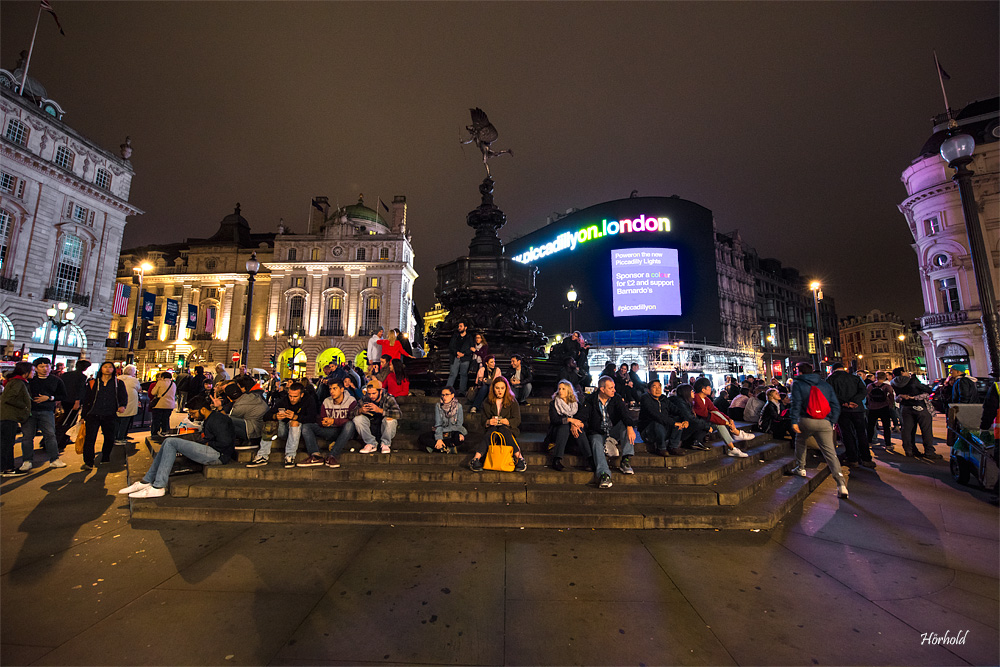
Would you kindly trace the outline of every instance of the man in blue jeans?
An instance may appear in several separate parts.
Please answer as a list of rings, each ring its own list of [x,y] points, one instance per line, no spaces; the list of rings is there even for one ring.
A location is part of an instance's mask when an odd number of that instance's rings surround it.
[[[449,344],[449,348],[452,358],[449,377],[446,386],[457,387],[459,395],[464,395],[467,390],[469,369],[474,345],[473,337],[468,332],[466,323],[460,320],[457,324],[457,332],[453,334]]]
[[[235,436],[232,421],[226,414],[211,409],[211,404],[203,397],[196,397],[189,402],[188,406],[190,418],[194,421],[200,419],[204,421],[198,442],[180,437],[168,437],[164,439],[148,471],[142,479],[118,491],[119,494],[126,494],[131,498],[149,498],[160,497],[166,494],[170,474],[178,453],[182,454],[193,461],[206,465],[216,465],[225,464],[235,458],[234,440]]]
[[[587,437],[591,446],[591,453],[597,477],[598,486],[603,489],[612,487],[612,481],[605,451],[606,440],[614,439],[620,452],[619,471],[624,474],[634,474],[629,458],[634,454],[635,433],[633,421],[622,397],[616,395],[615,379],[605,375],[598,380],[598,390],[587,396],[578,417],[586,426]]]
[[[31,416],[22,425],[22,463],[20,470],[24,472],[30,471],[33,465],[34,442],[36,431],[41,430],[44,449],[50,466],[56,468],[67,467],[61,460],[56,431],[54,412],[56,403],[65,399],[65,390],[63,382],[58,376],[51,374],[51,360],[42,356],[34,361],[35,376],[28,381],[32,401]]]
[[[343,380],[335,379],[329,381],[329,396],[323,401],[317,423],[303,424],[302,439],[309,454],[308,458],[298,463],[297,467],[307,467],[323,465],[332,468],[341,467],[337,458],[356,432],[353,420],[358,410],[358,404],[353,397],[345,391]],[[324,458],[319,452],[317,436],[331,442],[329,455]]]

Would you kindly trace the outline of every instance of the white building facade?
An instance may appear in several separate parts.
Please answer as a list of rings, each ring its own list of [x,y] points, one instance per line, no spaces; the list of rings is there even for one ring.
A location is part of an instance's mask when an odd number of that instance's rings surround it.
[[[0,342],[8,358],[22,353],[25,359],[51,355],[57,334],[44,312],[54,304],[65,302],[76,318],[59,332],[58,361],[66,362],[85,357],[97,363],[105,358],[105,338],[111,320],[117,265],[127,216],[143,213],[128,202],[133,170],[127,158],[132,152],[128,142],[122,146],[122,156],[111,154],[64,123],[62,107],[46,96],[45,88],[29,77],[26,96],[20,96],[21,70],[0,70],[0,266]]]
[[[914,240],[912,246],[918,259],[925,312],[921,320],[921,336],[925,350],[928,376],[931,380],[945,376],[953,364],[977,376],[986,376],[990,371],[981,322],[982,312],[975,281],[962,205],[957,184],[952,181],[953,172],[937,151],[947,135],[947,119],[939,117],[920,154],[901,175],[908,197],[899,205]],[[972,182],[987,254],[991,261],[994,286],[1000,278],[1000,198],[998,194],[998,152],[1000,133],[998,126],[1000,98],[971,103],[955,116],[960,130],[973,136],[977,144],[970,169],[975,173]],[[987,305],[997,311],[999,303]]]

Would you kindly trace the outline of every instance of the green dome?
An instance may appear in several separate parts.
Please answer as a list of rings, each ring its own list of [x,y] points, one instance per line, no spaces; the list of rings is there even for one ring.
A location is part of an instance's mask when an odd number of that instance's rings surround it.
[[[384,218],[376,211],[364,205],[363,195],[359,195],[359,199],[357,204],[344,207],[342,212],[350,219],[358,219],[365,220],[388,226]]]

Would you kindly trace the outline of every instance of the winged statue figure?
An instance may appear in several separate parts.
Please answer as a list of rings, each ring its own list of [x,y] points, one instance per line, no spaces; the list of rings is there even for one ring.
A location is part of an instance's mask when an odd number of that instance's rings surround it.
[[[507,149],[496,151],[492,150],[491,144],[497,140],[499,135],[496,129],[490,122],[485,112],[478,108],[470,109],[472,124],[466,127],[471,136],[460,144],[464,145],[475,143],[483,155],[483,161],[488,177],[491,177],[488,160],[503,154],[513,155],[513,150]]]

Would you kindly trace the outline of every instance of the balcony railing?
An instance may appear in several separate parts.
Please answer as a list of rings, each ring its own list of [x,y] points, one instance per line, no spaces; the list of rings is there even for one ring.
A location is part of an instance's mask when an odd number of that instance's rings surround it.
[[[213,340],[214,334],[206,332],[201,332],[199,333],[195,333],[190,336],[190,340],[202,341]]]
[[[18,277],[0,277],[0,290],[12,292],[16,292],[18,287],[19,279]]]
[[[44,293],[44,299],[47,300],[66,302],[85,307],[89,307],[90,303],[90,296],[79,294],[57,287],[48,287]]]
[[[938,313],[926,315],[921,318],[921,326],[924,329],[955,325],[964,323],[969,320],[969,312],[964,310],[944,313]]]
[[[337,337],[344,336],[344,329],[339,327],[329,327],[320,329],[319,336],[324,337]]]

